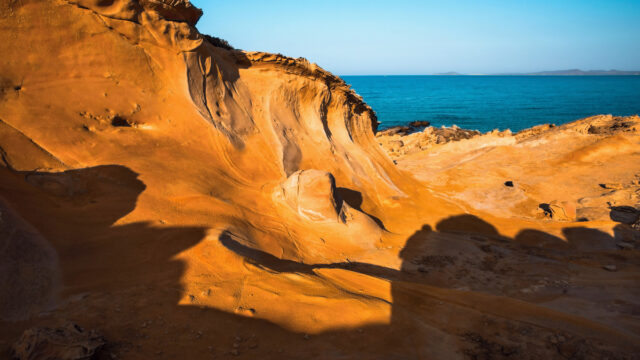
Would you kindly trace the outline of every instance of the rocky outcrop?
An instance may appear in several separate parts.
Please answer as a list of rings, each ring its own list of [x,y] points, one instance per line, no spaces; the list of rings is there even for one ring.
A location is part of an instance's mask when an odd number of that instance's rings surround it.
[[[352,235],[363,239],[371,239],[370,247],[380,238],[382,229],[374,220],[362,212],[353,208],[341,198],[337,191],[334,177],[329,173],[317,170],[304,170],[292,174],[275,192],[275,197],[284,200],[301,218],[317,223],[336,223],[348,227],[342,230],[347,234],[356,230]]]
[[[516,137],[506,132],[481,135],[456,128],[432,129],[387,139],[397,150],[388,157],[374,136],[378,124],[374,112],[342,80],[308,61],[275,54],[240,51],[201,34],[193,25],[201,13],[186,1],[117,0],[41,1],[0,1],[0,149],[0,196],[4,199],[0,235],[0,282],[9,293],[0,293],[0,353],[7,354],[26,329],[30,329],[14,349],[17,356],[35,356],[29,350],[73,358],[92,356],[103,342],[97,335],[75,328],[50,326],[68,318],[104,332],[110,342],[99,357],[122,359],[177,358],[199,359],[235,357],[246,358],[455,358],[463,355],[530,354],[532,358],[551,358],[560,346],[565,353],[614,358],[637,353],[638,336],[633,311],[637,301],[637,233],[631,225],[607,219],[577,224],[569,218],[558,221],[559,208],[552,208],[553,217],[540,215],[539,204],[554,204],[567,211],[581,189],[575,217],[587,216],[581,210],[615,199],[611,206],[627,206],[632,193],[631,164],[638,164],[635,126],[606,117],[572,130],[566,127],[542,128]]]
[[[367,208],[378,209],[384,201],[404,196],[399,175],[372,138],[378,124],[375,114],[343,80],[304,59],[293,59],[281,55],[242,51],[215,46],[192,26],[201,13],[186,1],[124,1],[108,2],[85,0],[69,4],[28,2],[11,4],[2,11],[15,14],[22,22],[12,21],[13,17],[2,17],[6,28],[15,27],[16,38],[2,46],[7,50],[19,42],[40,41],[50,49],[68,49],[76,55],[53,60],[46,51],[39,54],[14,53],[15,58],[31,56],[36,67],[12,62],[2,65],[2,74],[12,74],[16,78],[7,80],[7,87],[14,87],[21,78],[21,90],[3,98],[0,120],[18,131],[0,145],[16,171],[28,171],[41,166],[54,170],[85,167],[109,163],[161,173],[170,172],[185,179],[176,181],[188,187],[194,172],[209,180],[188,191],[209,194],[212,186],[225,189],[213,191],[221,198],[232,196],[239,206],[259,210],[253,198],[242,196],[245,187],[258,190],[274,182],[280,182],[301,170],[316,169],[333,174],[338,186],[362,193]],[[141,149],[169,149],[180,143],[181,163],[158,159],[149,161],[128,155]],[[35,117],[46,111],[53,124],[60,120],[60,127],[54,135],[27,119],[27,110]],[[57,20],[33,30],[21,29],[24,24],[38,24],[38,14],[43,11],[58,13]],[[75,105],[70,108],[59,90],[70,86],[77,92]],[[17,162],[22,152],[41,150],[45,152],[22,166]],[[24,147],[13,145],[21,135],[30,143]],[[83,151],[88,141],[101,151]],[[68,33],[87,34],[69,42]],[[23,105],[25,101],[39,102],[28,110]],[[232,209],[230,217],[245,217]],[[269,226],[258,224],[265,219],[257,217],[256,227]],[[279,206],[266,199],[267,207]],[[104,48],[110,48],[109,56],[104,56]]]
[[[395,127],[380,132],[376,134],[379,144],[388,151],[389,155],[393,158],[404,155],[410,154],[429,149],[437,145],[442,145],[447,143],[470,139],[482,135],[478,130],[472,130],[462,129],[455,125],[451,127],[437,127],[427,126],[421,131],[415,131],[416,127]],[[507,137],[511,136],[511,132],[507,130],[502,132],[496,130],[489,133],[491,136],[502,137]]]
[[[636,207],[640,205],[640,189],[637,178],[640,174],[640,169],[630,164],[637,164],[637,150],[640,145],[640,116],[620,117],[607,115],[590,117],[559,126],[541,125],[512,134],[509,130],[502,132],[494,131],[483,134],[454,127],[440,129],[428,128],[421,132],[403,136],[378,134],[377,139],[399,165],[428,181],[443,184],[454,182],[460,185],[442,190],[478,209],[490,209],[497,214],[559,221],[608,221],[615,215],[617,207]],[[471,178],[468,174],[483,174]],[[601,166],[608,170],[603,173]]]
[[[378,137],[382,136],[399,135],[408,135],[424,129],[430,126],[430,122],[426,121],[412,121],[406,126],[395,126],[379,131],[377,134]]]

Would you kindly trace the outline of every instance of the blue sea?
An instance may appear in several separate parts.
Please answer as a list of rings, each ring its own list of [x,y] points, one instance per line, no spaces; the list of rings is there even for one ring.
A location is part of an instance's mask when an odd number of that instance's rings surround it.
[[[533,126],[545,123],[561,124],[596,114],[610,114],[623,116],[640,114],[640,76],[344,76],[342,77],[377,113],[382,129],[419,120],[430,121],[433,126],[450,126],[455,124],[463,128],[487,131],[494,129],[518,131]]]

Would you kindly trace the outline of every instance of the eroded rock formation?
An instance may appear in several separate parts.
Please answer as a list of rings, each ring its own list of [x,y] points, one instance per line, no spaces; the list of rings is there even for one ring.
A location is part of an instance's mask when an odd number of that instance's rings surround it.
[[[378,134],[378,140],[400,167],[427,182],[440,192],[458,199],[479,210],[488,210],[499,215],[526,218],[543,218],[565,221],[609,221],[616,205],[640,208],[640,171],[638,154],[640,134],[640,120],[639,116],[617,117],[609,115],[590,117],[560,126],[542,125],[513,134],[509,131],[493,131],[482,135],[477,132],[470,136],[470,131],[457,128],[437,129],[431,128],[405,136]],[[481,180],[468,174],[481,174]],[[509,181],[511,186],[501,186]]]
[[[118,0],[110,1],[0,1],[0,160],[0,196],[3,206],[0,241],[1,281],[10,285],[0,297],[0,351],[7,354],[26,329],[54,329],[63,318],[104,333],[107,343],[98,355],[102,358],[328,358],[595,357],[628,358],[637,352],[637,235],[633,225],[595,216],[591,222],[557,221],[536,215],[542,202],[557,214],[566,198],[555,195],[587,181],[606,160],[607,171],[599,191],[630,187],[638,141],[631,131],[636,120],[628,119],[614,130],[608,119],[577,126],[583,130],[535,129],[527,136],[460,134],[458,130],[434,130],[426,142],[410,134],[424,149],[388,156],[374,136],[378,124],[374,112],[340,79],[303,59],[217,46],[193,27],[201,13],[187,1]],[[564,188],[552,183],[522,195],[528,176],[540,185],[547,179],[564,179]],[[576,217],[586,208],[600,208],[597,191],[588,191]],[[414,142],[401,137],[401,149]],[[511,216],[518,209],[527,216]]]

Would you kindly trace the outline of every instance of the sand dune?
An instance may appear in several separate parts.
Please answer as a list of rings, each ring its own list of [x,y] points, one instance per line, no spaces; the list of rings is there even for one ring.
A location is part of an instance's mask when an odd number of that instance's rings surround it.
[[[0,124],[0,353],[45,358],[36,351],[53,353],[50,345],[27,351],[24,343],[51,333],[42,328],[58,328],[77,345],[63,349],[70,359],[79,351],[94,352],[97,359],[309,358],[314,359],[544,358],[633,358],[640,350],[637,210],[638,118],[604,117],[522,134],[489,134],[454,142],[419,140],[420,134],[376,138],[376,114],[340,79],[303,59],[217,47],[194,28],[201,12],[186,1],[1,1]],[[69,321],[96,332],[77,330]],[[87,335],[85,349],[77,338]]]

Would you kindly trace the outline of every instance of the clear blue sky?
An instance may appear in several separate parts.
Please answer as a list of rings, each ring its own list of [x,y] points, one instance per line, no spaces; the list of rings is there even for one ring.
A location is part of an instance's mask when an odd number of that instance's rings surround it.
[[[281,53],[293,57],[304,57],[339,75],[364,74],[428,74],[451,71],[473,73],[527,72],[579,68],[584,70],[601,69],[640,70],[640,0],[481,0],[454,1],[408,0],[238,0],[232,1],[190,0],[205,12],[197,26],[201,32],[226,39],[237,48]]]

